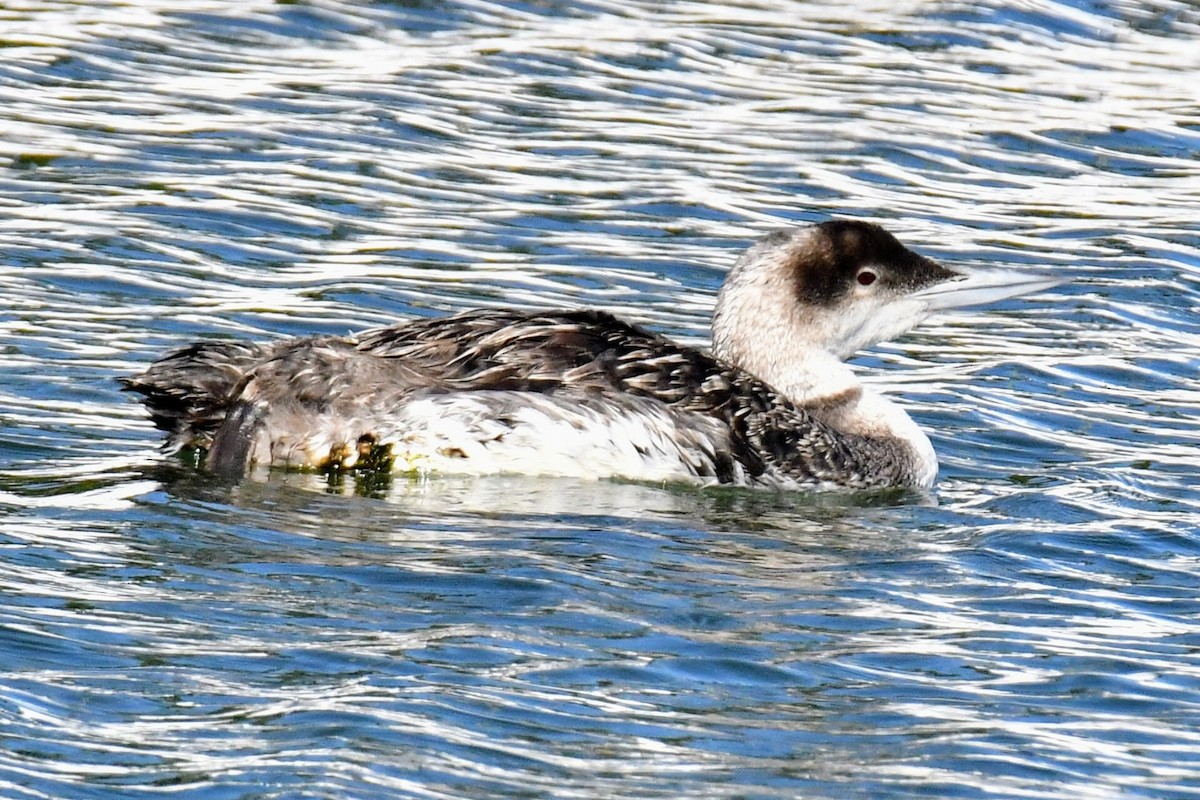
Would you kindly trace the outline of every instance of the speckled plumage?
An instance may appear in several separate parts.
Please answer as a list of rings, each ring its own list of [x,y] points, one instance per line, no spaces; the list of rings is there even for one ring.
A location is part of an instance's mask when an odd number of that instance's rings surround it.
[[[287,456],[288,437],[276,434],[273,462],[293,466],[330,467],[345,463],[364,443],[383,444],[376,430],[390,411],[415,400],[464,392],[495,394],[498,416],[515,393],[532,393],[556,399],[567,407],[585,407],[603,397],[607,413],[643,414],[657,404],[677,430],[705,429],[707,445],[690,442],[696,453],[685,468],[696,480],[735,484],[886,486],[906,483],[905,454],[892,442],[840,435],[751,375],[598,310],[539,313],[479,310],[369,331],[352,338],[312,337],[262,346],[220,342],[191,345],[156,362],[145,374],[126,380],[127,387],[144,395],[156,426],[171,433],[170,446],[209,449],[209,462],[229,471],[241,471],[253,434],[263,426],[310,430],[332,426],[339,431],[314,453]]]

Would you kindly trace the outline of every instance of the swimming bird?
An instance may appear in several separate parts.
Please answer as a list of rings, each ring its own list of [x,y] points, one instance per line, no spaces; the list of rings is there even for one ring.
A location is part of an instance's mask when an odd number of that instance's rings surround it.
[[[327,470],[370,469],[467,474],[507,473],[795,488],[930,487],[936,478],[938,462],[928,437],[897,404],[861,383],[845,361],[864,347],[899,336],[935,312],[1046,289],[1060,282],[1052,276],[1001,270],[953,270],[914,252],[877,224],[850,220],[834,220],[765,235],[739,257],[720,289],[713,318],[711,352],[683,345],[600,310],[529,311],[479,310],[405,322],[348,336],[311,336],[272,342],[207,341],[172,352],[122,384],[141,395],[155,425],[169,434],[165,450],[197,449],[207,470],[240,476],[252,465]]]

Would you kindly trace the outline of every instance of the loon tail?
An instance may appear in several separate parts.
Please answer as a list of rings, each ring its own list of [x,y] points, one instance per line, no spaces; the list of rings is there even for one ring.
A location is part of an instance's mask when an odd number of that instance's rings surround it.
[[[248,372],[269,356],[269,347],[252,343],[234,342],[203,342],[176,350],[153,364],[142,374],[119,379],[123,389],[141,394],[155,426],[169,433],[165,448],[169,453],[186,447],[208,448],[237,401]]]

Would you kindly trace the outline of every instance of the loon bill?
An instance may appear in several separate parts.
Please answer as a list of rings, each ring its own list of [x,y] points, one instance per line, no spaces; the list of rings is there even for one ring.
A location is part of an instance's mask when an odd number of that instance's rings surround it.
[[[474,310],[446,317],[411,321],[346,337],[314,336],[267,343],[216,341],[196,343],[168,354],[139,375],[121,380],[125,388],[141,394],[155,425],[169,434],[165,449],[197,448],[207,469],[239,476],[251,465],[338,470],[358,467],[465,474],[503,473],[786,487],[929,487],[937,475],[937,460],[928,438],[898,405],[861,384],[844,361],[864,347],[899,336],[936,311],[984,303],[1048,288],[1060,282],[1048,274],[952,270],[913,252],[877,224],[837,220],[766,235],[739,257],[719,293],[712,324],[712,353],[680,344],[594,309],[541,312]]]

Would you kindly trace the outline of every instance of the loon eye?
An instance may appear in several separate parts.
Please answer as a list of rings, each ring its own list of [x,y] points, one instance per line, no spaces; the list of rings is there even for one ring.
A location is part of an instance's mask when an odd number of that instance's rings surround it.
[[[860,286],[870,286],[876,281],[877,277],[876,273],[874,271],[867,269],[863,269],[857,275],[857,281]]]

